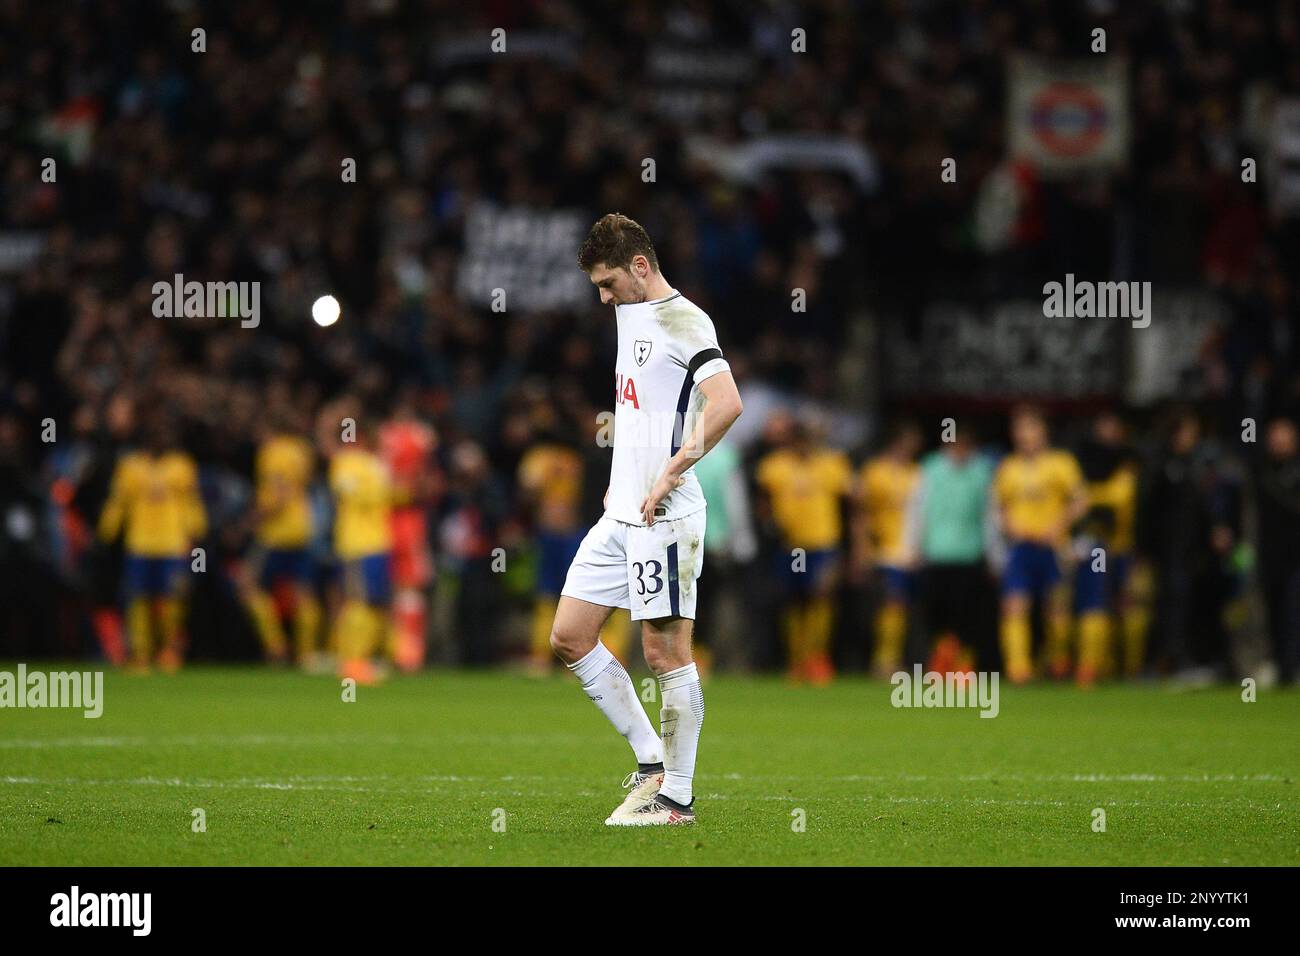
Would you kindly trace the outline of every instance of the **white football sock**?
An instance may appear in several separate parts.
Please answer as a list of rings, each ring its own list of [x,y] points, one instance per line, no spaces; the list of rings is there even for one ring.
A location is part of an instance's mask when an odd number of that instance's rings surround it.
[[[567,665],[580,681],[584,690],[601,711],[629,742],[640,764],[658,763],[663,760],[662,744],[637,696],[632,680],[618,660],[600,641],[592,650],[576,662]]]
[[[689,805],[693,798],[692,784],[698,744],[704,713],[704,701],[696,664],[692,663],[659,676],[662,701],[661,732],[663,742],[665,777],[659,793],[683,805]]]

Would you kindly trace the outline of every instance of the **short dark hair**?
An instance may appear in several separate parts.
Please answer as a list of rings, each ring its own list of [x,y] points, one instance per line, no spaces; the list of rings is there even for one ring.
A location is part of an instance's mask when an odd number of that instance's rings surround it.
[[[588,274],[596,265],[602,263],[611,268],[628,268],[636,255],[644,255],[656,273],[659,268],[657,256],[652,243],[645,229],[631,218],[616,212],[604,215],[592,226],[579,251],[578,264]]]

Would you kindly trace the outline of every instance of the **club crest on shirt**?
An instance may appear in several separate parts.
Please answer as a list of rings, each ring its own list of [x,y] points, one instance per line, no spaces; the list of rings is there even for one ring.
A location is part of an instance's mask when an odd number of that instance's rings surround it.
[[[640,367],[644,366],[650,355],[652,346],[651,340],[635,340],[634,345],[634,357],[637,364]]]

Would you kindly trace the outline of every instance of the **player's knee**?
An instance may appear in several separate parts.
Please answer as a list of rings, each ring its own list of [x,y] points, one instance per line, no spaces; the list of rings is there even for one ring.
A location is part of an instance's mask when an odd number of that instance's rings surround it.
[[[647,645],[643,648],[645,661],[652,673],[657,674],[665,673],[673,668],[667,666],[666,655],[662,648]]]
[[[659,646],[647,643],[643,649],[646,662],[651,672],[657,675],[663,674],[680,668],[691,662],[690,650],[680,650],[676,648]]]
[[[582,658],[594,648],[596,643],[596,637],[581,632],[574,628],[557,623],[552,628],[549,639],[551,648],[561,659],[568,663],[572,663]]]

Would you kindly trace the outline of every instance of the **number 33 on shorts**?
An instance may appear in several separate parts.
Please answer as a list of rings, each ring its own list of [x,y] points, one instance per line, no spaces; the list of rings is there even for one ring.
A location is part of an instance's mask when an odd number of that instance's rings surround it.
[[[629,608],[632,621],[670,617],[695,618],[698,592],[697,583],[702,571],[705,511],[701,510],[677,519],[657,521],[649,527],[631,525],[603,516],[583,540],[571,566],[562,593],[603,606]]]
[[[627,570],[630,606],[634,620],[667,617],[695,618],[698,591],[697,584],[702,571],[703,553],[704,511],[673,520],[660,520],[650,527],[627,526]]]

